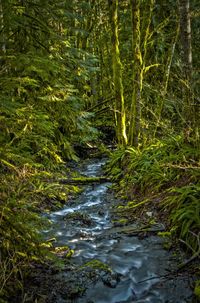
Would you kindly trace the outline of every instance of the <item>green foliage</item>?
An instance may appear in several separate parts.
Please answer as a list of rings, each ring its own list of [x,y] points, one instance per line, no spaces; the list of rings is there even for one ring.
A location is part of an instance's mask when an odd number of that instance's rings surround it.
[[[29,1],[2,0],[0,7],[0,59],[1,63],[0,86],[0,180],[1,187],[0,206],[0,235],[1,265],[0,290],[5,299],[14,281],[16,286],[21,288],[24,272],[32,262],[45,262],[49,257],[53,259],[53,254],[49,253],[50,243],[45,243],[41,236],[40,231],[49,223],[42,219],[40,214],[41,210],[59,207],[67,201],[69,194],[78,190],[75,186],[62,185],[55,182],[56,178],[61,178],[62,173],[58,174],[58,169],[64,161],[73,160],[78,161],[73,145],[77,142],[84,144],[96,139],[98,135],[96,130],[91,123],[93,115],[85,110],[88,99],[86,85],[90,74],[95,73],[97,61],[96,56],[75,46],[77,34],[72,38],[70,31],[74,29],[70,5],[61,1],[54,2],[33,0]],[[78,20],[79,12],[75,14]]]
[[[47,219],[41,217],[41,210],[61,207],[67,200],[69,194],[74,193],[76,188],[73,186],[62,185],[55,181],[63,174],[52,172],[26,164],[19,167],[1,159],[0,167],[2,172],[0,176],[1,191],[0,196],[0,223],[1,227],[0,232],[0,246],[1,256],[0,269],[1,273],[0,280],[0,295],[6,298],[12,288],[14,292],[22,288],[21,280],[32,263],[57,262],[56,257],[60,254],[54,254],[51,242],[44,240],[40,230],[48,228],[49,223]],[[66,254],[68,258],[71,253],[69,250]]]
[[[109,163],[107,166],[106,171],[110,174],[113,181],[116,181],[120,179],[121,176],[122,178],[122,161],[125,156],[125,153],[126,149],[124,148],[119,148],[121,149],[117,149],[112,155],[111,153]]]
[[[171,137],[163,141],[158,140],[154,143],[140,150],[130,147],[114,152],[109,163],[109,169],[114,179],[121,182],[121,187],[125,184],[137,186],[141,191],[152,190],[157,193],[161,189],[167,188],[170,183],[176,181],[181,177],[184,167],[190,171],[190,166],[192,166],[198,158],[198,152],[195,148],[184,143],[181,135],[176,137]],[[196,173],[194,170],[194,176]]]
[[[200,228],[200,206],[199,202],[200,198],[200,184],[191,184],[191,183],[186,186],[171,188],[169,191],[169,195],[164,201],[164,207],[170,211],[170,218],[172,223],[176,229],[177,236],[185,241],[195,251],[197,250],[199,245],[197,236],[199,232]]]
[[[2,274],[0,278],[0,294],[6,298],[8,288],[13,278],[16,282],[13,291],[22,286],[20,282],[24,271],[31,262],[42,262],[51,255],[48,253],[47,246],[42,239],[39,231],[46,223],[36,212],[36,208],[35,201],[30,199],[30,185],[25,178],[15,173],[11,174],[5,174],[0,176],[1,186],[1,197],[0,210],[1,216],[0,223],[1,227],[0,232],[1,245],[0,243],[1,255],[0,270]]]
[[[197,280],[195,283],[194,293],[199,301],[200,299],[200,280]]]
[[[130,147],[114,152],[108,165],[107,170],[110,174],[112,179],[116,182],[118,191],[129,199],[134,200],[133,202],[128,202],[122,209],[124,216],[128,218],[132,212],[157,199],[162,203],[157,207],[164,209],[163,210],[167,216],[165,221],[169,221],[174,234],[181,239],[190,247],[195,251],[198,249],[199,243],[198,235],[200,227],[200,206],[199,201],[200,197],[199,176],[200,178],[199,159],[199,153],[194,144],[186,144],[181,136],[177,136],[156,142],[140,150]],[[134,198],[139,196],[143,197],[138,201]]]
[[[34,260],[43,261],[48,248],[41,237],[39,231],[44,223],[39,215],[39,210],[51,207],[58,207],[67,201],[69,194],[77,188],[56,183],[54,179],[64,177],[54,172],[67,160],[78,160],[74,147],[77,143],[82,145],[98,141],[97,125],[102,131],[102,138],[113,129],[116,112],[114,106],[111,59],[111,42],[107,2],[101,0],[93,1],[62,1],[32,0],[28,1],[2,0],[0,6],[0,132],[0,181],[1,185],[0,202],[0,229],[1,267],[3,274],[0,281],[1,289],[5,294],[11,281],[16,280],[17,287],[22,287],[21,282],[24,269]],[[140,6],[141,21],[140,34],[141,38],[140,53],[143,66],[143,91],[141,97],[141,129],[138,149],[130,147],[119,149],[113,153],[108,169],[111,173],[114,181],[118,182],[121,192],[129,199],[133,193],[138,192],[154,195],[163,190],[168,196],[163,207],[169,212],[172,224],[177,227],[177,234],[196,250],[197,240],[191,233],[196,234],[199,227],[199,206],[197,201],[199,197],[199,168],[197,147],[198,129],[198,83],[197,68],[194,73],[191,89],[195,114],[196,130],[190,129],[190,122],[184,120],[183,107],[187,108],[183,101],[186,84],[183,74],[184,66],[180,56],[180,42],[176,40],[178,28],[176,5],[173,1],[157,1],[154,5],[151,19],[149,12],[149,2],[141,1]],[[121,56],[125,106],[128,128],[131,120],[131,97],[134,84],[132,80],[133,64],[131,38],[132,34],[130,8],[127,1],[119,1],[119,47]],[[199,67],[197,52],[199,45],[197,0],[192,5],[194,66]]]

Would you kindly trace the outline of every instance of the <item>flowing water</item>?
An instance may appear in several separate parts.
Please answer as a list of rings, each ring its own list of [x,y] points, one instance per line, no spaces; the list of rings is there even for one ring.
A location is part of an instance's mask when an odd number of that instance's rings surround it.
[[[191,292],[188,280],[180,276],[175,276],[168,279],[162,279],[176,264],[175,258],[170,253],[163,249],[163,240],[157,236],[151,236],[141,239],[135,236],[121,234],[114,232],[114,227],[110,217],[111,215],[109,210],[115,201],[114,196],[109,189],[111,183],[102,183],[104,184],[87,185],[77,199],[73,201],[60,210],[50,214],[49,218],[52,222],[51,230],[46,231],[48,237],[53,236],[57,238],[56,246],[69,245],[75,252],[72,259],[74,263],[80,265],[92,260],[98,260],[106,263],[119,278],[104,283],[101,279],[89,287],[83,296],[70,302],[87,303],[118,303],[122,302],[153,303],[182,303],[191,302]],[[105,160],[90,160],[83,165],[80,172],[87,176],[100,176],[101,172]],[[82,224],[78,219],[69,223],[66,219],[72,213],[80,213],[86,216],[88,224]]]

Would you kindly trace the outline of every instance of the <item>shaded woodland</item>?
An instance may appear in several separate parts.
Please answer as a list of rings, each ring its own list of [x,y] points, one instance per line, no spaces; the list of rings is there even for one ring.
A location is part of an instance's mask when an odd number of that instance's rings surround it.
[[[40,231],[48,223],[41,217],[41,213],[52,208],[60,208],[73,195],[80,190],[73,184],[62,184],[56,181],[65,175],[74,177],[71,167],[72,163],[78,162],[85,153],[90,154],[90,150],[97,150],[108,157],[107,172],[114,184],[117,192],[127,203],[121,214],[126,221],[136,211],[140,214],[144,205],[157,208],[161,218],[167,222],[168,234],[187,251],[189,258],[199,259],[200,251],[200,146],[199,138],[200,80],[199,76],[200,64],[199,58],[200,40],[200,12],[199,1],[195,0],[164,1],[158,0],[91,0],[87,1],[17,0],[0,0],[0,259],[0,302],[7,302],[11,290],[15,292],[23,288],[23,280],[32,263],[36,262],[45,263],[56,259],[56,253],[51,251],[51,243],[43,241]],[[115,147],[114,151],[107,148],[108,144]],[[199,273],[200,267],[196,266],[194,271]],[[199,286],[196,286],[196,292],[199,297]]]

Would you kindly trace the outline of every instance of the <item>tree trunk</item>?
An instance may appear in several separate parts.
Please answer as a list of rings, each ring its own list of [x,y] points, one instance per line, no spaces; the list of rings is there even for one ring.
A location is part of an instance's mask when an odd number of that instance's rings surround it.
[[[195,127],[195,115],[193,107],[193,97],[191,85],[192,83],[192,52],[191,35],[191,31],[190,8],[190,0],[179,0],[180,27],[180,35],[182,47],[182,58],[183,62],[184,80],[185,84],[183,90],[184,108],[184,112],[185,124],[184,128],[185,138],[187,142],[191,134]]]
[[[6,26],[4,18],[4,10],[5,2],[4,4],[3,0],[0,0],[0,23],[1,39],[1,51],[4,53],[6,53],[6,35],[5,37]]]
[[[113,74],[113,78],[115,93],[115,106],[116,128],[116,134],[118,142],[118,144],[124,146],[127,144],[126,127],[126,123],[124,103],[124,98],[122,78],[122,66],[120,58],[119,44],[118,31],[118,0],[108,0],[109,10],[110,14],[110,18],[112,39],[112,60]]]
[[[142,61],[142,57],[140,49],[140,0],[130,0],[131,7],[132,25],[132,38],[133,60],[133,89],[131,106],[130,115],[129,142],[130,145],[138,146],[138,143],[140,131],[141,108],[141,100],[142,80],[141,67]]]
[[[191,80],[192,68],[192,53],[191,34],[191,30],[190,11],[190,1],[188,0],[179,0],[180,23],[180,30],[182,47],[183,55],[183,60],[186,78],[189,82]]]

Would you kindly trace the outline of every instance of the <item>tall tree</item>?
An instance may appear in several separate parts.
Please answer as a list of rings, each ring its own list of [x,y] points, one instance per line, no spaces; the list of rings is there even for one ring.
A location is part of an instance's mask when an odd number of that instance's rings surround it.
[[[191,32],[191,28],[190,9],[190,0],[179,0],[179,4],[180,22],[180,31],[182,47],[183,55],[183,60],[186,77],[190,84],[192,73],[192,51]]]
[[[187,137],[191,133],[192,129],[195,125],[194,118],[193,104],[192,83],[192,53],[191,30],[190,7],[190,0],[179,0],[180,27],[180,35],[182,47],[182,55],[185,85],[183,93],[184,95],[185,102],[184,109],[184,114],[186,131],[186,135]]]
[[[120,58],[119,42],[118,31],[118,0],[108,0],[109,9],[110,15],[110,19],[112,39],[112,59],[113,75],[113,79],[115,94],[115,114],[116,130],[116,134],[118,142],[118,144],[123,146],[127,144],[126,127],[126,119],[124,101],[124,95],[122,77],[122,66]]]
[[[130,0],[131,9],[132,29],[132,41],[133,63],[133,91],[132,95],[130,123],[129,134],[129,144],[138,147],[138,141],[140,130],[141,108],[141,101],[142,79],[141,70],[142,60],[140,48],[140,35],[141,37],[140,30],[140,0]]]

